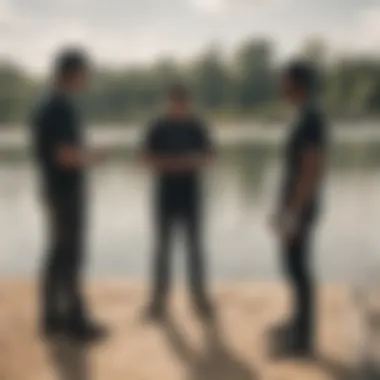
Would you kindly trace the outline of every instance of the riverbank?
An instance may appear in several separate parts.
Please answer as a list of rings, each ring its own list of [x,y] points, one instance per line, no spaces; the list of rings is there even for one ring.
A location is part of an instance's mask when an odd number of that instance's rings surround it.
[[[286,133],[286,129],[283,124],[269,124],[253,122],[251,123],[240,123],[237,125],[232,125],[224,124],[215,126],[213,134],[218,144],[224,147],[260,144],[272,145],[276,146],[282,142]],[[88,137],[91,145],[99,146],[116,152],[121,149],[135,149],[139,144],[144,133],[144,126],[134,124],[132,125],[117,125],[91,126],[88,130]],[[341,144],[364,143],[380,143],[380,130],[377,123],[358,123],[352,122],[351,124],[331,123],[331,131],[333,143]],[[31,143],[30,134],[28,128],[20,126],[8,127],[0,128],[0,154],[27,153],[30,148]]]
[[[355,330],[351,323],[354,312],[347,289],[341,286],[324,287],[320,294],[318,347],[319,361],[302,363],[294,360],[278,361],[271,359],[267,340],[268,331],[287,317],[290,308],[289,295],[281,285],[261,284],[227,284],[217,286],[212,293],[219,312],[220,325],[219,335],[209,335],[195,317],[183,292],[179,290],[173,297],[172,310],[173,323],[168,323],[161,327],[144,324],[139,317],[147,297],[146,289],[137,283],[105,282],[92,284],[88,290],[91,303],[97,317],[112,328],[112,334],[108,341],[86,351],[63,342],[47,346],[40,341],[36,333],[37,304],[36,299],[36,284],[29,281],[0,281],[0,380],[51,380],[55,379],[72,380],[228,380],[347,380],[358,348],[355,342]]]

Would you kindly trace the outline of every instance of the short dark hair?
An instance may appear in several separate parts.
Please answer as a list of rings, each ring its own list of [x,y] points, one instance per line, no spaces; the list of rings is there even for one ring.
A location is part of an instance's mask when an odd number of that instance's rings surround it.
[[[66,48],[59,53],[56,59],[55,64],[55,76],[59,78],[64,78],[69,76],[79,71],[86,70],[90,67],[90,61],[88,56],[82,49],[78,48]]]
[[[311,63],[304,61],[293,61],[288,65],[284,71],[284,76],[289,79],[298,86],[307,92],[310,93],[315,91],[317,87],[318,78],[318,74],[316,69]]]
[[[170,85],[167,91],[167,95],[170,100],[175,101],[185,102],[190,100],[191,98],[191,92],[187,86],[185,84],[181,83],[176,83],[171,85]]]

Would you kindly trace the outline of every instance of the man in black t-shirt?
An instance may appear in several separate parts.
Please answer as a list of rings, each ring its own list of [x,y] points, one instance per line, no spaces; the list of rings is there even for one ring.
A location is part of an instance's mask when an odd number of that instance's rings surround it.
[[[323,177],[324,162],[326,153],[326,123],[322,113],[316,104],[316,74],[314,70],[309,64],[301,62],[295,62],[284,72],[283,77],[282,89],[285,97],[297,110],[298,115],[297,120],[292,128],[286,145],[285,156],[284,181],[280,194],[280,200],[274,223],[275,231],[279,235],[283,251],[285,268],[294,289],[295,301],[295,318],[284,328],[286,348],[293,354],[308,355],[312,351],[315,331],[314,321],[315,311],[315,288],[310,266],[310,240],[318,215],[320,190]]]
[[[48,96],[39,104],[33,115],[32,125],[33,145],[42,183],[42,195],[48,213],[49,229],[49,246],[43,284],[43,304],[42,329],[44,334],[49,337],[59,334],[65,334],[81,340],[91,340],[101,337],[104,331],[89,320],[81,292],[81,283],[84,245],[86,195],[85,186],[85,173],[87,166],[97,163],[103,159],[103,152],[85,150],[83,143],[80,118],[75,106],[73,96],[86,86],[89,66],[88,60],[84,53],[74,48],[61,53],[56,62],[54,84]]]
[[[212,312],[210,303],[206,297],[204,258],[202,243],[202,202],[200,178],[202,169],[206,166],[213,154],[214,148],[207,129],[202,121],[192,115],[190,104],[190,97],[188,92],[182,85],[176,85],[171,88],[168,95],[168,111],[166,115],[153,122],[149,129],[145,138],[143,150],[143,157],[145,164],[156,174],[155,199],[155,222],[157,233],[157,246],[155,254],[154,279],[152,300],[149,310],[149,316],[153,318],[161,318],[165,310],[167,294],[169,289],[170,265],[170,245],[174,227],[178,222],[185,229],[187,241],[189,274],[191,288],[197,310],[204,317],[210,317]]]

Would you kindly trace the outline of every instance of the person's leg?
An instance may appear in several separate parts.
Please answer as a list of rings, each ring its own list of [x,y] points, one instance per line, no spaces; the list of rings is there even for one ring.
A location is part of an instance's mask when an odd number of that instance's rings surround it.
[[[172,231],[174,222],[174,214],[170,209],[161,207],[157,212],[155,220],[156,238],[153,267],[153,279],[151,307],[153,312],[161,313],[165,308],[169,291],[171,272],[171,250],[170,248]]]
[[[60,295],[59,290],[59,283],[57,274],[59,267],[58,259],[59,255],[59,248],[52,246],[49,250],[42,274],[42,286],[41,309],[41,326],[44,331],[48,333],[60,329],[62,322],[62,317],[59,306]]]
[[[202,233],[202,227],[200,211],[196,205],[192,205],[192,207],[187,207],[183,213],[182,217],[183,225],[185,229],[186,236],[188,264],[188,273],[191,292],[195,303],[198,309],[201,313],[210,315],[211,311],[211,304],[208,298],[206,279],[206,266],[203,248]]]
[[[42,328],[48,333],[60,329],[62,322],[62,312],[60,308],[61,295],[60,292],[60,284],[61,276],[60,272],[61,268],[63,254],[60,242],[61,238],[60,236],[59,225],[57,218],[57,206],[53,201],[49,200],[46,202],[49,237],[49,247],[46,257],[46,261],[43,268],[42,279],[41,313],[42,319]]]
[[[62,330],[67,321],[67,304],[66,287],[67,280],[70,275],[70,237],[69,222],[66,216],[67,205],[65,201],[61,199],[52,197],[47,200],[47,204],[50,236],[50,246],[44,271],[43,278],[43,310],[44,326],[47,331]]]
[[[295,335],[296,345],[302,347],[311,348],[314,339],[314,318],[315,288],[310,266],[310,227],[303,229],[301,233],[295,238],[285,244],[287,267],[288,274],[294,290],[295,308],[295,316],[293,326]]]
[[[65,331],[69,337],[82,342],[87,342],[96,341],[105,337],[107,332],[103,327],[97,324],[91,319],[85,306],[82,286],[83,274],[84,248],[83,242],[85,229],[84,216],[84,202],[80,197],[75,194],[72,198],[67,197],[62,219],[65,221],[65,235],[64,246],[65,258],[61,270],[64,275],[62,286],[62,291],[65,303],[65,312],[66,320]]]
[[[65,294],[67,302],[67,312],[71,323],[75,323],[84,324],[89,323],[89,318],[85,305],[82,286],[84,257],[85,253],[84,240],[85,230],[84,207],[85,207],[84,200],[77,196],[75,196],[67,202],[66,211],[67,232],[66,253],[66,268],[65,289]]]

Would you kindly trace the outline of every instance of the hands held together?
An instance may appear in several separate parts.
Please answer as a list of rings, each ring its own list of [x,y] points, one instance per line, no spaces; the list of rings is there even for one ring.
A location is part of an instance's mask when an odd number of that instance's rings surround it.
[[[300,224],[298,215],[286,210],[273,215],[270,219],[270,226],[272,230],[279,238],[287,240],[291,240],[295,238],[299,232]]]

